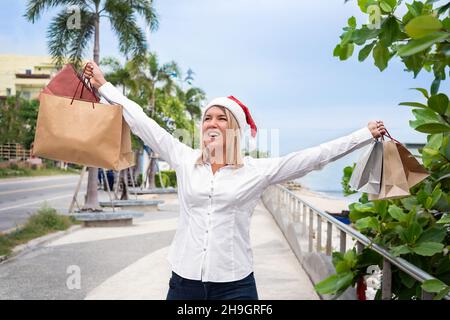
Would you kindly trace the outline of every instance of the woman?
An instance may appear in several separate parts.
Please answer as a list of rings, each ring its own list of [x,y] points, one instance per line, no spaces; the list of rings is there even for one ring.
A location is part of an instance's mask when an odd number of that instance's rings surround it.
[[[145,114],[140,106],[128,99],[118,90],[104,79],[102,72],[94,62],[89,62],[85,71],[91,83],[108,102],[122,105],[124,109],[124,117],[133,132],[154,150],[176,170],[180,208],[180,215],[177,229],[168,257],[172,270],[167,299],[259,299],[252,268],[252,254],[249,235],[250,219],[253,211],[263,191],[270,185],[302,177],[310,171],[320,169],[326,164],[370,143],[374,139],[386,133],[382,121],[370,121],[367,126],[348,135],[320,145],[276,158],[256,159],[248,156],[241,158],[240,151],[240,138],[247,123],[251,127],[253,137],[257,129],[247,108],[238,100],[232,96],[213,99],[204,109],[201,126],[201,150],[194,150],[173,137]]]

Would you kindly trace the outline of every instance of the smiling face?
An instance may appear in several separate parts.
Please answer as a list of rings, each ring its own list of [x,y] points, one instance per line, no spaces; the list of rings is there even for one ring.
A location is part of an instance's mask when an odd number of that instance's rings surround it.
[[[228,119],[224,110],[222,107],[214,106],[207,110],[203,119],[202,128],[203,136],[202,138],[204,146],[208,148],[210,151],[214,150],[218,150],[222,149],[226,147],[226,131],[229,127],[228,123]]]
[[[242,163],[240,144],[240,127],[234,115],[227,108],[220,106],[213,106],[207,109],[202,120],[202,157],[203,161],[207,161],[207,157],[211,163],[240,166]]]

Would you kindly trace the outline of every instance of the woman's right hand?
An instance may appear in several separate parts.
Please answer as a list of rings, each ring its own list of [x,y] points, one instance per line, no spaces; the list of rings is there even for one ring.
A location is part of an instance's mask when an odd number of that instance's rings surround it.
[[[106,83],[106,81],[102,72],[98,66],[94,61],[89,61],[86,65],[84,75],[89,79],[91,84],[95,89],[99,89],[102,85]]]

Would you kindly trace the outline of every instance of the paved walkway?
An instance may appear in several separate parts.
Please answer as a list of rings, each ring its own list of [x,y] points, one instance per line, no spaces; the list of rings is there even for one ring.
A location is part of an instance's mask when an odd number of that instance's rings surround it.
[[[164,195],[165,204],[158,211],[146,213],[143,218],[135,219],[134,226],[115,228],[81,228],[71,233],[0,264],[0,299],[165,299],[170,275],[170,269],[166,256],[175,231],[178,213],[178,205],[175,195]],[[260,299],[318,299],[310,281],[269,212],[259,203],[252,218],[251,233],[252,244],[254,251],[254,270]],[[80,288],[69,289],[67,283],[71,284],[78,269],[80,273]]]

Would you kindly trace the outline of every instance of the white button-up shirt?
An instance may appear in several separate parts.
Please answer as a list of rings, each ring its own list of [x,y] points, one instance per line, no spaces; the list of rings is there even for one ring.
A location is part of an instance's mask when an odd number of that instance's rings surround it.
[[[269,185],[299,178],[311,171],[320,169],[330,162],[334,161],[355,150],[369,144],[374,139],[369,129],[365,127],[343,137],[309,148],[274,158],[255,158],[247,156],[243,158],[243,166],[239,168],[227,166],[220,169],[214,174],[209,164],[200,165],[195,163],[202,153],[199,149],[193,149],[176,139],[145,114],[140,106],[127,98],[109,82],[99,88],[99,93],[111,103],[123,105],[123,115],[131,130],[175,169],[177,178],[180,213],[176,234],[171,246],[168,258],[173,271],[185,278],[204,281],[225,282],[240,280],[252,272],[253,260],[249,234],[250,220],[254,209],[263,192]]]

